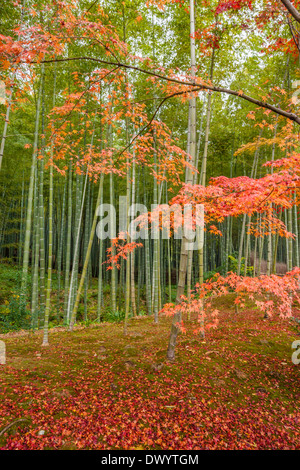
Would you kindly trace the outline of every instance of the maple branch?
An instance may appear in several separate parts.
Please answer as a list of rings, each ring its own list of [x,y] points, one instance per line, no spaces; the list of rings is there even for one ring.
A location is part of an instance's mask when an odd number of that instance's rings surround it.
[[[68,118],[72,113],[83,97],[88,91],[93,84],[101,82],[104,79],[109,75],[114,72],[119,68],[117,67],[108,72],[102,77],[99,79],[89,82],[87,86],[83,91],[80,96],[75,102],[73,106],[62,122],[59,126],[60,127],[55,128],[50,138],[51,141],[57,132],[62,126],[66,121]]]
[[[209,90],[217,92],[224,93],[240,97],[245,100],[257,105],[257,106],[265,108],[270,110],[274,112],[295,122],[300,125],[300,117],[293,113],[285,111],[278,107],[259,100],[240,92],[235,91],[230,89],[226,89],[221,87],[205,85],[200,85],[200,88]]]
[[[289,0],[280,0],[281,2],[293,17],[296,21],[300,23],[300,14],[294,6]]]
[[[300,45],[298,41],[297,40],[295,33],[295,29],[290,18],[287,18],[288,25],[293,38],[293,40],[299,52],[300,52]]]
[[[117,154],[117,156],[121,156],[132,144],[144,131],[150,127],[158,112],[161,107],[166,100],[175,96],[181,95],[187,93],[187,91],[182,91],[180,92],[176,92],[163,98],[156,108],[152,116],[146,125],[134,136],[126,147],[124,147],[122,151]]]
[[[89,7],[86,11],[85,13],[88,13],[98,1],[99,0],[95,0]]]
[[[269,193],[267,195],[259,204],[257,208],[257,210],[261,207],[264,202],[270,197],[273,192],[274,192],[275,188],[273,187]]]
[[[14,425],[20,422],[30,422],[30,420],[26,418],[19,418],[21,419],[17,419],[12,422],[4,427],[0,432],[0,436],[1,436],[9,429]]]
[[[62,58],[50,59],[39,61],[43,63],[58,62],[64,62],[74,60],[89,60],[108,65],[114,65],[112,66],[133,70],[150,75],[163,80],[194,88],[189,91],[193,92],[201,90],[208,90],[221,93],[224,93],[239,97],[260,107],[268,109],[286,118],[295,122],[300,125],[300,117],[293,113],[285,111],[280,108],[275,106],[251,97],[241,92],[239,92],[229,89],[211,85],[203,84],[187,81],[183,81],[178,79],[165,76],[158,73],[143,69],[139,67],[119,62],[108,61],[103,59],[85,56],[80,57]],[[30,63],[37,63],[36,60]]]
[[[195,86],[195,82],[183,81],[175,78],[167,77],[156,72],[149,71],[136,66],[127,64],[119,61],[115,62],[103,59],[86,56],[80,56],[78,57],[59,58],[51,59],[47,59],[39,61],[31,61],[32,64],[37,63],[45,63],[60,62],[64,62],[76,60],[88,60],[100,63],[107,65],[111,65],[122,68],[133,70],[147,74],[155,77],[164,80],[182,85]]]

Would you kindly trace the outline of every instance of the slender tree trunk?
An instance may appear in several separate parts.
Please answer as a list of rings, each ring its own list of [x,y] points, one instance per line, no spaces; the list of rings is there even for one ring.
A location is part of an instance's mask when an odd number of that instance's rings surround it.
[[[87,273],[88,265],[90,257],[92,246],[93,241],[96,228],[98,213],[98,209],[101,200],[103,188],[103,172],[100,178],[100,182],[97,199],[96,204],[96,208],[94,214],[92,227],[91,229],[89,241],[86,254],[82,271],[79,285],[73,309],[70,323],[69,330],[72,331],[76,320],[76,316],[79,304],[81,294],[84,283],[85,277]]]
[[[39,244],[40,240],[39,235],[39,217],[38,194],[38,187],[37,168],[35,169],[36,175],[35,174],[34,195],[34,208],[33,212],[34,224],[33,243],[33,247],[32,251],[34,255],[34,259],[32,261],[33,272],[32,279],[32,290],[31,309],[32,325],[32,329],[38,328],[39,324],[38,320],[39,320],[38,310],[39,308],[39,284],[38,280],[39,266],[39,255],[40,251],[39,249],[40,245]]]
[[[60,306],[60,298],[62,271],[62,256],[63,244],[65,240],[65,215],[66,197],[67,191],[68,179],[66,176],[64,185],[63,198],[61,214],[60,221],[59,240],[58,245],[57,268],[57,283],[58,281],[57,288],[57,314],[59,314]],[[50,200],[49,202],[49,218],[50,216]],[[50,191],[49,193],[49,199],[50,197]],[[50,226],[50,219],[49,224]],[[53,252],[53,245],[52,250]],[[49,253],[48,256],[49,258]]]
[[[181,248],[179,271],[179,276],[176,297],[176,303],[181,303],[181,297],[184,293],[186,280],[188,257],[188,241],[183,233]],[[195,166],[196,148],[196,100],[193,96],[190,101],[190,146],[191,164]],[[177,337],[180,331],[179,326],[181,322],[181,312],[179,311],[174,316],[171,328],[167,353],[167,358],[171,361],[175,359],[175,350]],[[190,39],[191,61],[192,75],[195,75],[195,40],[194,36],[195,32],[194,5],[194,0],[190,0]],[[193,177],[191,169],[187,167],[186,183],[192,183]]]
[[[154,318],[154,322],[158,324],[159,299],[159,249],[160,233],[159,226],[157,226],[155,232],[155,237],[153,241],[153,282],[152,301]],[[158,204],[158,188],[156,176],[154,176],[153,202],[155,208]],[[154,133],[154,170],[157,174],[157,151],[155,143],[156,141],[155,130]]]
[[[30,243],[31,233],[32,211],[33,199],[34,185],[36,170],[38,144],[39,126],[40,114],[41,100],[43,80],[44,68],[44,64],[42,64],[40,84],[37,100],[35,128],[33,150],[31,168],[29,189],[28,194],[28,198],[26,220],[26,224],[24,245],[23,264],[22,274],[21,291],[21,295],[24,296],[27,285],[27,281],[29,262],[29,257]]]
[[[102,307],[103,297],[103,270],[102,266],[103,260],[103,241],[100,237],[99,240],[99,260],[98,281],[98,292],[97,313],[97,321],[100,322],[101,320]],[[104,175],[102,172],[100,179],[100,206],[103,202],[103,187]]]
[[[244,242],[246,223],[247,219],[249,224],[251,221],[251,217],[244,213],[243,218],[239,247],[238,261],[237,270],[237,275],[239,276],[241,272],[242,256],[243,252]],[[257,164],[259,155],[259,144],[263,129],[260,132],[256,148],[252,166],[251,173],[250,177],[253,178]],[[249,247],[249,241],[247,238],[246,246],[248,245]],[[236,309],[237,311],[237,307],[236,305]]]
[[[151,285],[151,275],[150,254],[149,231],[148,229],[147,233],[147,237],[145,239],[145,271],[146,293],[146,303],[148,315],[150,315],[152,311]],[[144,189],[143,193],[144,199],[144,203],[145,207],[147,207],[146,184],[145,173],[145,169],[143,165],[143,175]]]
[[[42,157],[39,161],[39,225],[40,243],[39,241],[40,249],[40,314],[42,318],[44,318],[45,308],[45,247],[44,208],[44,163],[45,147],[44,130],[45,126],[44,119],[45,112],[44,93],[44,75],[43,73],[42,82],[42,120],[41,131],[42,135],[41,144],[41,153]]]
[[[66,248],[65,278],[64,285],[64,324],[67,325],[68,323],[68,303],[69,291],[70,273],[71,251],[71,241],[72,219],[72,162],[71,158],[69,162],[68,179],[68,204],[67,225]]]
[[[14,84],[13,83],[16,77],[16,72],[13,73],[11,88],[10,86],[10,92],[6,113],[4,125],[1,142],[0,149],[0,170],[1,172],[2,161],[4,153],[5,146],[10,113],[13,99],[13,88]],[[23,25],[24,11],[26,0],[23,0],[21,10],[21,15],[20,28],[17,37],[19,41],[20,35],[20,33]]]
[[[300,263],[299,258],[299,253],[298,234],[298,221],[297,210],[297,206],[295,203],[293,210],[294,208],[293,216],[294,214],[294,225],[295,241],[294,243],[295,247],[295,254],[294,261],[295,259],[294,265],[298,268]],[[296,197],[296,196],[294,193],[294,201]]]
[[[69,324],[69,330],[73,329],[74,321],[71,327],[71,325],[73,314],[72,314],[74,302],[73,302],[76,294],[76,290],[77,284],[75,277],[77,278],[78,274],[79,245],[80,237],[80,233],[83,214],[83,210],[88,177],[88,167],[86,171],[85,181],[82,198],[81,205],[80,213],[78,219],[76,235],[74,251],[73,259],[73,263],[71,277],[69,293],[68,302],[67,316],[67,320]],[[78,305],[77,304],[76,311],[77,312]]]
[[[130,274],[131,282],[130,290],[131,292],[131,301],[133,314],[135,317],[137,313],[136,308],[136,304],[135,283],[135,250],[133,250],[130,255],[131,261],[130,259],[131,276]],[[135,196],[136,178],[135,169],[136,171],[135,164],[135,148],[133,148],[132,170],[132,188],[131,205],[133,206],[135,203]],[[132,238],[132,234],[130,234],[131,240]]]
[[[0,149],[0,169],[1,171],[2,162],[4,151],[7,133],[8,126],[9,122],[9,118],[11,109],[13,92],[13,87],[11,86],[10,90],[10,94],[8,104],[6,111],[6,113],[4,125],[1,142]]]
[[[54,147],[52,138],[51,141],[50,159],[49,174],[50,172],[49,179],[49,234],[48,257],[48,268],[46,296],[45,309],[44,324],[43,337],[43,341],[42,345],[47,347],[48,343],[48,329],[50,312],[51,294],[52,270],[53,239],[53,147]],[[53,109],[55,105],[56,83],[56,65],[55,67],[54,77],[53,96]],[[52,127],[52,136],[54,130]],[[63,213],[62,216],[63,219]]]

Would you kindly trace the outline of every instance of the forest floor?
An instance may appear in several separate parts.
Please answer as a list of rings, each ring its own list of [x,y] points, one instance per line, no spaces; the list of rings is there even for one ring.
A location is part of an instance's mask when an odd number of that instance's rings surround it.
[[[162,317],[158,325],[154,324],[152,318],[144,317],[130,320],[128,335],[124,337],[122,323],[103,323],[97,326],[77,327],[73,333],[60,328],[50,330],[49,347],[41,347],[42,332],[0,335],[7,347],[7,364],[0,366],[0,449],[147,449],[181,450],[200,449],[300,449],[300,365],[293,365],[291,343],[300,337],[299,325],[289,320],[264,319],[262,314],[253,309],[236,314],[229,303],[220,315],[219,327],[208,332],[204,341],[192,334],[193,325],[188,325],[187,333],[179,336],[175,363],[166,362],[165,358],[171,319]]]

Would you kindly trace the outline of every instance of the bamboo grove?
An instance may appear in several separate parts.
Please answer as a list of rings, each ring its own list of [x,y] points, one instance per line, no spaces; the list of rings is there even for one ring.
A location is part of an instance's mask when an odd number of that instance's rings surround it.
[[[233,291],[243,284],[231,275],[248,280],[243,286],[245,290],[266,292],[275,279],[282,278],[284,282],[272,290],[281,298],[297,290],[293,283],[299,266],[299,214],[298,208],[299,174],[297,94],[295,87],[299,73],[299,7],[287,1],[221,2],[168,1],[72,2],[6,1],[1,8],[0,52],[3,93],[1,104],[0,191],[1,204],[0,237],[1,264],[15,266],[18,274],[15,292],[9,304],[2,307],[1,322],[5,325],[44,330],[43,345],[47,345],[49,326],[63,325],[71,330],[77,322],[99,322],[114,319],[123,320],[126,335],[132,316],[149,315],[158,323],[160,311],[174,315],[167,356],[172,360],[181,319],[200,309],[201,335],[205,332],[203,313],[208,306],[207,295],[228,283]],[[175,237],[175,218],[171,220],[168,236],[133,237],[131,229],[145,206],[149,217],[157,207],[167,207],[172,204],[205,204],[205,230],[195,227],[202,242],[196,250],[187,250],[185,237]],[[181,305],[184,295],[187,307]]]

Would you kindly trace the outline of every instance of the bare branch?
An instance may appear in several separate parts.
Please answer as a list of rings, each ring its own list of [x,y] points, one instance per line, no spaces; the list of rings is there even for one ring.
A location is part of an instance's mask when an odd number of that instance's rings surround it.
[[[296,21],[300,23],[300,14],[294,6],[289,0],[280,0],[281,2],[293,17]]]
[[[292,112],[285,111],[278,107],[259,100],[245,94],[233,90],[206,84],[197,84],[197,82],[185,81],[175,78],[165,76],[150,70],[146,70],[138,67],[120,62],[115,62],[102,59],[85,56],[79,57],[48,59],[40,62],[46,63],[57,62],[65,62],[75,60],[88,60],[104,64],[127,69],[134,70],[167,81],[190,87],[192,87],[188,92],[193,92],[201,90],[208,90],[221,93],[224,93],[239,97],[260,107],[271,110],[275,113],[295,122],[300,125],[300,117]],[[31,63],[37,63],[36,61]]]

